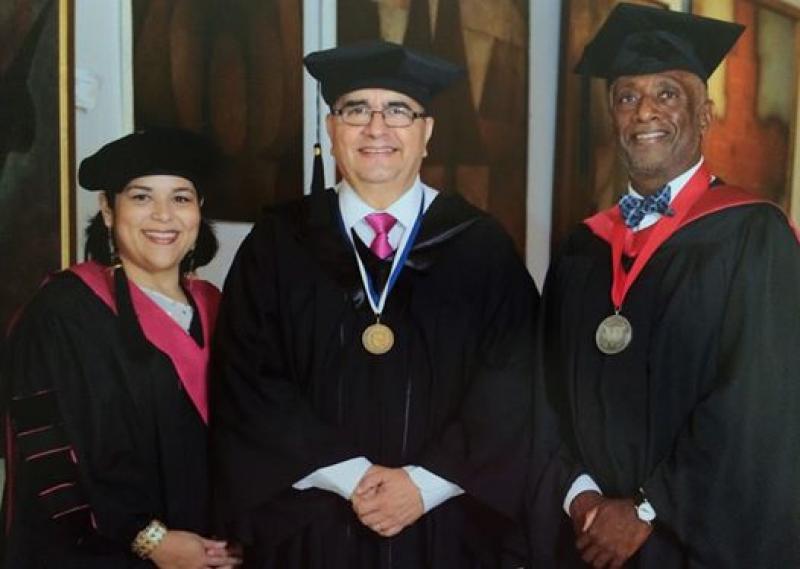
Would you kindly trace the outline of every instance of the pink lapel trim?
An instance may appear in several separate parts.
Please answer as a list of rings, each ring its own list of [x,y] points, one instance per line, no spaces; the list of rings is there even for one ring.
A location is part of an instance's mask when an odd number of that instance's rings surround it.
[[[204,343],[202,348],[162,309],[133,283],[129,282],[132,303],[138,319],[147,340],[170,358],[181,381],[192,402],[206,424],[208,423],[208,370],[210,353],[211,333],[215,325],[220,294],[214,286],[204,280],[188,279],[185,283],[186,290],[193,298],[201,320]],[[84,281],[116,314],[116,303],[114,297],[110,271],[105,267],[93,262],[77,264],[69,269]]]

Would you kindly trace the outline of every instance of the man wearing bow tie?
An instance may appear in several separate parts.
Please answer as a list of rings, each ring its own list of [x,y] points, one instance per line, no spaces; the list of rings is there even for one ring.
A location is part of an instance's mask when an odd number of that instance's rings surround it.
[[[435,122],[426,111],[430,98],[462,74],[453,64],[391,44],[381,42],[335,48],[307,56],[306,67],[319,81],[330,110],[326,124],[342,181],[338,186],[268,211],[241,247],[227,280],[218,325],[216,390],[212,398],[212,443],[215,450],[221,533],[243,543],[246,568],[314,568],[348,569],[495,568],[523,565],[503,544],[521,508],[530,437],[533,322],[539,295],[510,240],[497,223],[456,195],[439,192],[420,181],[419,172]]]
[[[620,154],[631,183],[617,206],[589,218],[571,235],[550,269],[543,296],[545,379],[552,402],[559,415],[562,441],[556,458],[563,518],[573,533],[574,546],[561,552],[563,566],[655,568],[751,568],[800,567],[800,380],[800,248],[795,234],[781,210],[715,178],[701,155],[701,142],[713,116],[705,82],[743,30],[735,24],[652,8],[620,4],[585,50],[576,71],[605,79]]]

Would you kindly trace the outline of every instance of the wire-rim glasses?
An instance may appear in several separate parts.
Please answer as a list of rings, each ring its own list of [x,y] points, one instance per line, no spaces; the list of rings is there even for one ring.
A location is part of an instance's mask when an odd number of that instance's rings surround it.
[[[416,119],[423,118],[429,116],[424,112],[416,112],[406,106],[400,105],[390,105],[383,109],[378,110],[373,109],[366,105],[347,105],[341,108],[332,110],[331,113],[335,116],[339,117],[344,123],[353,126],[367,126],[372,120],[373,115],[380,114],[386,126],[392,128],[405,128],[411,126]]]

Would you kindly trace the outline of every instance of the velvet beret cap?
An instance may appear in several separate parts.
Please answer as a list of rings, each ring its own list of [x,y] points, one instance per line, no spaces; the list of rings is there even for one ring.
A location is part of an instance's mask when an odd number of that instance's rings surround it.
[[[92,155],[81,161],[78,173],[79,184],[87,190],[120,192],[131,180],[142,176],[162,174],[180,176],[193,182],[199,194],[203,193],[211,182],[219,164],[219,156],[213,144],[202,136],[186,130],[170,128],[151,128],[126,135],[105,145]]]
[[[383,88],[403,93],[426,107],[434,96],[465,74],[463,68],[442,59],[407,48],[398,44],[382,41],[369,41],[310,53],[303,60],[310,74],[320,82],[323,98],[331,107],[341,95],[364,88]]]

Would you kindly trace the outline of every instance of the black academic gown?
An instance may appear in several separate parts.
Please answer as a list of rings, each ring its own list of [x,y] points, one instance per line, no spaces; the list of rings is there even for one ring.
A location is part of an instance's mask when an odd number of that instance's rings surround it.
[[[142,561],[129,550],[136,533],[155,517],[171,528],[208,533],[207,452],[206,427],[184,390],[170,360],[121,319],[79,278],[69,271],[56,275],[27,306],[9,338],[2,368],[4,399],[10,422],[12,448],[4,498],[4,568],[110,569],[155,567],[148,561]]]
[[[245,542],[247,568],[446,568],[499,567],[516,562],[501,544],[519,511],[527,464],[532,356],[530,346],[538,293],[518,255],[498,224],[459,197],[440,195],[428,209],[412,252],[388,300],[381,321],[395,330],[395,346],[381,357],[367,353],[361,343],[362,330],[376,321],[363,291],[352,247],[340,231],[337,195],[329,189],[267,213],[243,243],[226,281],[215,344],[218,374],[213,381],[211,425],[219,519],[225,533]],[[374,463],[391,467],[416,464],[462,487],[466,494],[446,501],[394,538],[382,538],[358,522],[349,502],[332,493],[316,489],[297,491],[291,485],[319,468],[362,455]]]
[[[662,569],[695,568],[756,569],[800,567],[800,255],[800,245],[783,215],[769,204],[736,206],[701,218],[681,228],[657,250],[627,294],[621,312],[632,324],[633,340],[623,353],[605,357],[595,345],[595,328],[612,311],[610,246],[582,224],[570,237],[550,269],[543,296],[544,342],[548,387],[561,419],[562,434],[560,503],[574,477],[582,471],[590,474],[609,497],[633,497],[641,486],[657,513],[653,533],[627,567]],[[584,566],[575,560],[574,535],[563,511],[562,549],[574,559],[564,566]]]

